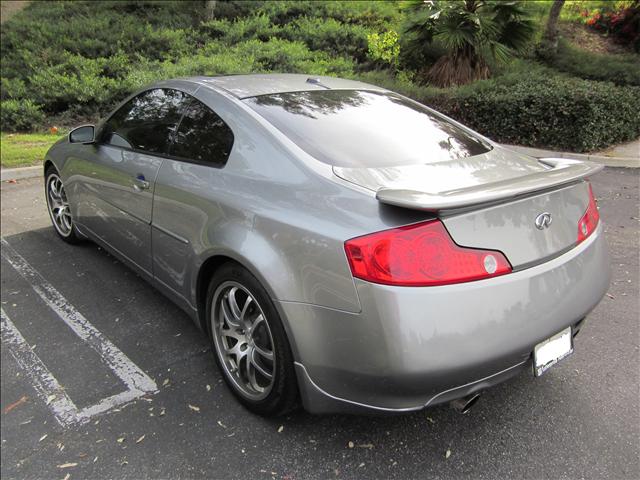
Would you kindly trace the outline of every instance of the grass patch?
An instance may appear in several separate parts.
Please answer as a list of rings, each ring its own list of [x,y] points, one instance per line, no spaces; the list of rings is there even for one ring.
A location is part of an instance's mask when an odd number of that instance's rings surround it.
[[[46,153],[51,146],[58,140],[64,136],[63,134],[58,135],[38,133],[20,134],[19,133],[13,134],[2,133],[0,137],[0,161],[2,168],[10,168],[36,165],[42,163]]]

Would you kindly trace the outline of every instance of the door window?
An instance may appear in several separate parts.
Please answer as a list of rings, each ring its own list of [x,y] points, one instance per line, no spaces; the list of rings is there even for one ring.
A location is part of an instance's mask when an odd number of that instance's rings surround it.
[[[178,129],[172,149],[171,155],[181,158],[220,167],[225,165],[232,149],[234,138],[232,130],[218,115],[200,101],[193,99],[187,108]]]
[[[130,100],[111,116],[105,125],[101,137],[103,143],[111,145],[154,153],[166,154],[185,105],[189,99],[188,95],[180,91],[171,89],[152,89],[144,92]]]

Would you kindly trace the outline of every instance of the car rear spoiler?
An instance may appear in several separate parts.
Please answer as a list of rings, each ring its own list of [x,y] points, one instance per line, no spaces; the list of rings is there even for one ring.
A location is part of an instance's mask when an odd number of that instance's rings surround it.
[[[543,158],[538,161],[551,168],[547,170],[515,178],[459,189],[433,193],[414,190],[382,188],[376,192],[376,198],[382,203],[402,207],[433,212],[457,209],[509,199],[575,182],[593,175],[602,170],[604,166],[590,162],[556,158]]]

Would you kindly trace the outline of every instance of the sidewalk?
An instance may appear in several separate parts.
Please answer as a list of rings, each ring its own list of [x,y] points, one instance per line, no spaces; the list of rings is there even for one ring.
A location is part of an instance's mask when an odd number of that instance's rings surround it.
[[[640,138],[634,141],[623,144],[618,145],[602,151],[597,154],[599,155],[609,157],[633,157],[637,158],[640,157]]]
[[[593,154],[582,154],[539,149],[514,145],[503,144],[502,146],[508,149],[524,154],[538,158],[542,158],[546,157],[553,158],[564,158],[595,162],[610,167],[640,168],[640,139],[631,142],[616,146],[602,152],[598,152]]]

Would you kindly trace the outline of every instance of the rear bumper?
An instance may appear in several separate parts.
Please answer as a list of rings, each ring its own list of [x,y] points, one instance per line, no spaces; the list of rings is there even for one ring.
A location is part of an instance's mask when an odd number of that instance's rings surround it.
[[[572,250],[546,263],[501,277],[463,284],[421,288],[384,286],[357,280],[356,285],[363,311],[355,314],[307,304],[279,302],[288,325],[296,358],[296,369],[305,409],[317,413],[340,412],[397,412],[417,410],[469,394],[505,380],[528,367],[533,346],[568,326],[574,326],[599,303],[609,286],[609,258],[601,224],[591,237]]]

